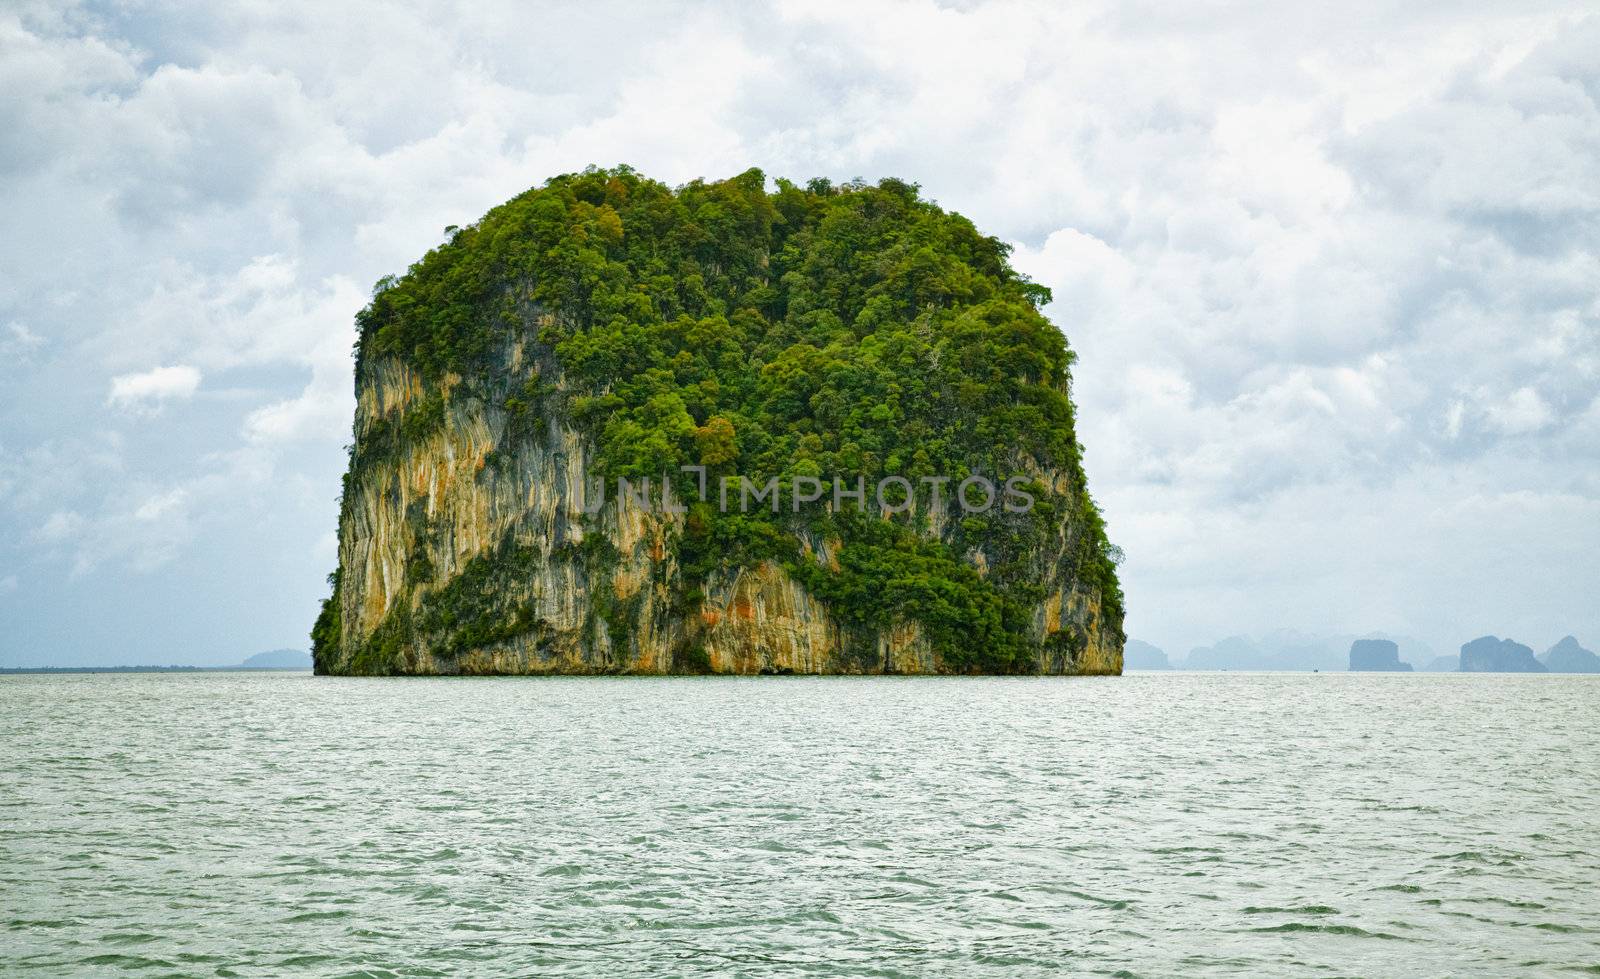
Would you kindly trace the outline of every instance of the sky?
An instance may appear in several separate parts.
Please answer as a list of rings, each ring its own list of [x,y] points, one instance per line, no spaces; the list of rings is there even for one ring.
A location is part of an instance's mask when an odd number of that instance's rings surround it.
[[[226,663],[263,648],[302,646],[336,560],[337,493],[351,421],[353,317],[380,276],[403,270],[456,226],[555,174],[623,162],[671,185],[761,167],[770,177],[901,178],[1015,246],[1014,265],[1055,291],[1049,314],[1080,356],[1073,381],[1088,478],[1126,560],[1127,632],[1177,654],[1232,634],[1385,632],[1416,637],[1443,653],[1488,632],[1544,649],[1568,632],[1600,649],[1600,16],[1582,3],[1184,4],[845,2],[660,4],[390,3],[266,0],[238,3],[10,1],[0,7],[0,664]]]

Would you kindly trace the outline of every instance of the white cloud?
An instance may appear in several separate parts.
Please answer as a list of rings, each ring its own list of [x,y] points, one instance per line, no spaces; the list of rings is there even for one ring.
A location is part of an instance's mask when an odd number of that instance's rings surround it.
[[[0,323],[10,401],[0,407],[0,500],[19,540],[71,555],[73,567],[154,566],[197,541],[206,522],[259,505],[290,484],[323,506],[286,535],[324,564],[340,444],[350,436],[352,319],[373,279],[403,269],[457,225],[558,171],[626,161],[670,183],[762,166],[775,176],[903,176],[1017,246],[1016,266],[1056,291],[1052,313],[1082,357],[1074,378],[1090,480],[1126,553],[1132,629],[1173,649],[1282,624],[1360,633],[1379,626],[1453,646],[1444,609],[1532,621],[1589,572],[1577,551],[1600,490],[1600,403],[1600,19],[1566,3],[1490,7],[1375,4],[1323,9],[1197,6],[1155,14],[1140,4],[825,2],[629,9],[414,1],[373,14],[363,5],[290,0],[273,8],[91,10],[44,4],[0,13],[0,130],[22,135],[0,146]],[[156,408],[192,396],[228,415],[204,420]],[[233,540],[191,571],[223,564],[248,543]],[[563,46],[527,44],[530,16]],[[1519,574],[1510,585],[1495,551],[1517,555]]]
[[[146,408],[164,401],[188,399],[196,392],[201,380],[201,373],[187,364],[154,368],[144,372],[120,375],[112,379],[108,404],[120,407]]]
[[[1503,402],[1490,406],[1487,410],[1490,423],[1501,432],[1512,435],[1523,434],[1536,431],[1548,425],[1554,418],[1550,407],[1532,387],[1522,387],[1513,392]]]
[[[180,511],[188,499],[188,492],[180,487],[157,494],[147,498],[136,508],[133,515],[135,519],[145,522],[155,522]]]
[[[38,539],[47,543],[58,543],[69,539],[80,533],[85,523],[81,515],[70,511],[57,511],[50,514],[36,534]]]
[[[0,335],[0,357],[7,361],[26,359],[45,343],[45,339],[20,322],[7,323],[5,335]],[[0,368],[10,365],[0,362]]]
[[[213,477],[182,485],[171,485],[159,488],[142,485],[127,486],[121,493],[105,498],[93,513],[62,510],[51,513],[34,533],[32,538],[51,554],[64,558],[74,577],[84,576],[110,565],[146,574],[172,562],[194,536],[195,515],[192,511],[198,493],[211,493],[209,502],[216,503],[217,491],[229,483]]]
[[[256,409],[245,419],[246,437],[255,442],[286,442],[311,438],[326,438],[330,433],[348,431],[355,403],[354,397],[342,387],[337,391],[324,390],[314,382],[300,396]]]

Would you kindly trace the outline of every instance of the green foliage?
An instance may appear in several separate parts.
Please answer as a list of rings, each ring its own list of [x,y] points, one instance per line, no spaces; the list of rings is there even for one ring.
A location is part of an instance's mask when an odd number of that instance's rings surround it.
[[[700,464],[709,468],[723,467],[735,460],[738,454],[735,429],[729,420],[720,416],[709,419],[705,425],[697,428],[695,432],[695,439]]]
[[[525,440],[542,441],[545,427],[540,423],[551,392],[546,389],[539,375],[535,374],[523,382],[520,388],[505,399],[503,406],[507,416],[507,442],[513,444]]]
[[[341,633],[341,616],[340,593],[341,571],[335,570],[327,578],[331,591],[330,597],[322,601],[318,616],[311,631],[312,655],[315,672],[327,673],[337,658]]]
[[[1026,637],[1033,596],[1016,589],[1004,589],[983,578],[969,563],[959,560],[949,547],[921,537],[905,527],[867,515],[841,513],[833,523],[843,542],[838,557],[837,573],[809,560],[791,563],[788,570],[839,614],[846,625],[873,627],[912,618],[921,623],[928,638],[954,669],[1005,673],[1031,671],[1035,661]]]
[[[396,664],[403,662],[406,649],[410,646],[414,636],[412,619],[404,607],[396,607],[384,619],[369,637],[355,649],[347,668],[349,674],[361,676],[380,676],[394,674]]]
[[[672,672],[682,674],[705,675],[713,672],[712,663],[708,651],[701,645],[689,645],[675,651],[673,657]]]
[[[535,629],[539,625],[530,602],[509,602],[506,595],[520,595],[537,568],[541,553],[536,548],[507,540],[491,551],[475,557],[440,589],[425,594],[416,617],[416,624],[424,633],[437,638],[437,652],[452,656],[502,643]]]
[[[1071,354],[1062,335],[1038,310],[1050,294],[1009,267],[1008,246],[919,196],[916,185],[889,179],[876,185],[778,182],[770,194],[758,169],[721,182],[693,182],[675,190],[622,167],[563,175],[496,208],[414,264],[404,276],[382,280],[359,318],[358,366],[383,355],[404,359],[434,391],[446,371],[464,376],[470,394],[501,405],[508,420],[504,451],[537,434],[551,396],[538,377],[504,377],[502,350],[513,340],[532,341],[532,360],[559,369],[569,385],[561,409],[595,440],[597,469],[607,477],[674,478],[681,498],[692,499],[693,483],[677,467],[704,464],[715,482],[723,475],[861,474],[870,488],[884,475],[947,475],[955,481],[975,472],[1001,481],[1026,460],[1070,475],[1070,493],[1034,487],[1040,506],[1030,515],[989,514],[958,524],[948,544],[918,537],[904,516],[891,521],[832,518],[820,504],[799,517],[695,508],[676,548],[690,586],[717,567],[771,558],[787,563],[848,619],[867,628],[916,617],[949,662],[989,669],[1023,668],[1030,591],[1029,544],[1065,518],[1075,537],[1074,573],[1100,587],[1108,613],[1121,618],[1121,594],[1100,515],[1084,489],[1069,390]],[[433,395],[358,440],[358,459],[386,441],[426,433],[443,420],[444,401]],[[844,541],[837,573],[798,557],[795,531],[836,533]],[[981,577],[963,556],[976,547],[990,557],[990,572]],[[919,512],[926,512],[932,491],[919,483]]]

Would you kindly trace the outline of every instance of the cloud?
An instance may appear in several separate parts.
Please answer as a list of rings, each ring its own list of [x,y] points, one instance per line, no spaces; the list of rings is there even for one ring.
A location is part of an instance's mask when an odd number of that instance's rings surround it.
[[[122,488],[121,492],[96,502],[94,511],[57,510],[49,514],[31,536],[34,543],[41,545],[49,555],[63,559],[74,577],[83,577],[109,566],[146,575],[172,562],[193,539],[196,528],[195,505],[202,496],[210,495],[209,503],[216,504],[216,491],[227,484],[212,477],[178,485],[155,486],[142,482]]]
[[[146,498],[133,512],[134,519],[148,523],[158,521],[181,510],[188,498],[188,492],[180,487]]]
[[[78,438],[47,441],[19,451],[0,444],[0,504],[7,504],[20,511],[35,513],[59,507],[91,488],[99,491],[124,471],[124,440],[118,433],[101,431]]]
[[[56,511],[50,515],[36,533],[38,539],[47,543],[58,543],[73,538],[81,532],[85,524],[83,517],[75,512],[67,511]]]
[[[1500,616],[1525,628],[1566,615],[1600,633],[1598,613],[1575,613],[1600,476],[1600,18],[1563,3],[1487,6],[1370,4],[1303,11],[1209,5],[1155,14],[1143,4],[836,2],[633,7],[552,5],[535,16],[558,46],[528,44],[524,3],[415,0],[385,8],[288,0],[272,9],[25,5],[0,14],[0,128],[19,135],[0,146],[0,344],[9,396],[0,407],[0,517],[22,548],[111,575],[136,568],[221,579],[242,552],[295,551],[309,580],[320,581],[351,412],[352,319],[378,276],[402,270],[457,225],[557,172],[625,161],[672,183],[751,167],[794,178],[900,175],[1015,245],[1015,265],[1056,292],[1050,311],[1081,358],[1073,378],[1090,482],[1123,549],[1132,631],[1174,650],[1283,625],[1359,634],[1380,626],[1453,648],[1453,621]],[[269,538],[262,515],[283,512],[285,486],[310,502]],[[209,410],[157,412],[188,397]],[[212,541],[207,532],[225,523],[244,536]]]
[[[19,322],[13,322],[6,325],[6,330],[0,337],[0,356],[6,363],[0,364],[1,369],[13,362],[26,360],[45,343],[45,338],[35,333],[24,324]]]
[[[139,409],[148,408],[168,400],[184,400],[193,396],[201,381],[201,373],[194,368],[186,365],[153,368],[144,372],[120,375],[112,379],[108,404],[118,407]]]
[[[1538,431],[1553,420],[1552,410],[1535,390],[1529,387],[1522,387],[1513,392],[1501,402],[1487,407],[1487,413],[1490,424],[1503,433],[1514,435]]]

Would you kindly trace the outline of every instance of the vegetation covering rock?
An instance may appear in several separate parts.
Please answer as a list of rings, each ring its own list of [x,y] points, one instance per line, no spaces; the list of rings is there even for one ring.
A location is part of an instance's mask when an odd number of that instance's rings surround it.
[[[761,171],[672,189],[623,167],[561,176],[498,207],[398,276],[382,279],[358,319],[357,415],[340,517],[340,563],[312,637],[317,669],[323,673],[546,672],[1120,672],[1123,604],[1113,548],[1085,484],[1068,378],[1073,357],[1061,333],[1038,311],[1050,294],[1009,267],[1008,246],[922,198],[911,183],[777,185],[770,193]],[[970,475],[1019,480],[1033,507],[967,512],[952,503],[953,487]],[[779,480],[782,508],[718,506],[718,486],[736,476]],[[829,492],[790,511],[797,481],[840,476],[868,487],[866,507],[839,505]],[[913,494],[906,508],[880,506],[870,489],[887,477],[903,477]],[[656,500],[615,498],[615,478],[654,481]]]

